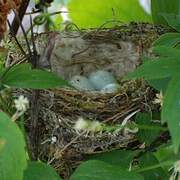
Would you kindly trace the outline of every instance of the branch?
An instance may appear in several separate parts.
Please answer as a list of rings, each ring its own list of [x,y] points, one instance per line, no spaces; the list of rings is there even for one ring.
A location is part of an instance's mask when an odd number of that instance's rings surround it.
[[[20,22],[22,22],[23,18],[25,14],[30,1],[31,0],[22,0],[20,7],[18,11],[18,14]],[[14,19],[12,23],[12,29],[13,35],[16,35],[18,31],[20,24],[15,16]]]

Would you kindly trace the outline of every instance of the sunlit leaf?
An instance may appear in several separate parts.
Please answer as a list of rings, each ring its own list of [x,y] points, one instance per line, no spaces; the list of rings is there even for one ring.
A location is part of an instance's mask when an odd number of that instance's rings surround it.
[[[68,5],[68,8],[70,12],[70,17],[75,24],[82,28],[87,28],[96,27],[101,25],[110,20],[118,20],[124,22],[134,21],[138,22],[143,21],[149,22],[151,21],[151,17],[146,13],[145,12],[137,0],[125,0],[127,1],[121,0],[110,0],[112,1],[106,0],[71,0]]]

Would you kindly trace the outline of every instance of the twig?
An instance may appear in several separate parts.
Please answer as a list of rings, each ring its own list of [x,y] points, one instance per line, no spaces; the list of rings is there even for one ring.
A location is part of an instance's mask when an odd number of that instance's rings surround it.
[[[32,148],[32,156],[33,160],[37,160],[38,158],[39,151],[38,147],[39,139],[39,129],[38,125],[39,115],[39,99],[40,91],[38,90],[33,90],[32,93],[31,107],[30,114],[30,137]],[[32,64],[33,68],[37,68],[38,56],[35,43],[33,28],[32,18],[30,14],[30,24],[31,36],[31,40],[33,49],[33,53],[30,48],[29,52],[31,56],[30,59],[30,60]]]
[[[24,16],[30,1],[31,0],[22,0],[20,7],[18,11],[19,21],[15,16],[13,21],[12,24],[12,29],[13,27],[12,31],[14,34],[15,36],[17,33],[19,28]]]
[[[31,40],[33,48],[32,57],[31,61],[33,68],[36,68],[38,59],[38,56],[36,48],[34,36],[33,27],[32,17],[30,14],[30,24],[31,36]]]
[[[67,11],[55,11],[57,12],[48,13],[50,16],[59,14],[64,13],[70,13]],[[42,10],[38,10],[36,11],[28,12],[24,15],[30,15],[38,13],[42,12],[40,11]]]
[[[16,37],[16,36],[13,31],[13,28],[8,19],[7,21],[9,28],[11,36],[13,37],[15,41],[22,53],[23,55],[24,53],[24,56],[28,57],[27,56],[27,55],[23,48]]]
[[[31,156],[33,160],[37,160],[38,159],[38,155],[39,151],[38,148],[39,134],[38,124],[39,110],[39,100],[38,102],[40,92],[39,90],[35,90],[33,91],[32,92],[32,96],[30,112],[30,141],[32,149],[32,153]]]
[[[58,151],[59,156],[58,154],[58,157],[61,157],[64,152],[64,150],[65,152],[67,148],[77,141],[80,137],[86,133],[85,131],[83,132],[70,141],[70,142],[61,149],[59,153]],[[48,162],[49,165],[56,159],[58,158],[55,156],[49,161]]]
[[[23,26],[17,13],[14,9],[13,11],[15,15],[15,19],[16,18],[20,26],[24,36],[26,43],[29,54],[31,58],[30,57],[30,62],[31,60],[31,59],[33,56],[33,54],[32,54],[30,46],[28,40],[25,30]],[[15,33],[13,29],[12,28],[12,32],[15,37]],[[12,26],[13,28],[13,23]]]

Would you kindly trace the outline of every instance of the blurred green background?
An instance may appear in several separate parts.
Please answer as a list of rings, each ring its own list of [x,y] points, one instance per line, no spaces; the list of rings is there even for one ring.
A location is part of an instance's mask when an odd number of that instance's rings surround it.
[[[62,15],[64,20],[66,21],[67,19],[67,14],[70,22],[71,21],[77,25],[78,27],[83,28],[97,27],[108,21],[113,21],[118,23],[118,21],[124,23],[132,21],[141,22],[150,22],[152,21],[150,13],[150,0],[110,0],[112,1],[106,0],[55,0],[52,7],[51,6],[50,11],[60,8],[60,9],[63,8],[63,10],[67,10],[69,14],[65,13]],[[58,21],[56,18],[56,23],[60,23]]]

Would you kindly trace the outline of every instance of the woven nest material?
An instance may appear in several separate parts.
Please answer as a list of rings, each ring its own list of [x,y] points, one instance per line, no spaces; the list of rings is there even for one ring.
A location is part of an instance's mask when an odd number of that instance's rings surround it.
[[[125,148],[136,149],[141,144],[137,143],[136,134],[129,132],[127,132],[123,129],[116,134],[107,132],[98,132],[94,133],[78,132],[73,128],[75,123],[79,117],[90,120],[95,120],[111,125],[121,124],[126,119],[129,121],[133,121],[133,117],[130,115],[134,115],[138,112],[145,112],[152,111],[158,107],[158,106],[153,103],[155,95],[154,90],[147,85],[143,80],[138,80],[134,81],[130,81],[122,83],[121,88],[118,93],[105,95],[107,94],[87,92],[82,92],[75,90],[66,89],[44,90],[40,92],[39,99],[39,132],[38,136],[39,140],[39,158],[44,161],[50,164],[60,172],[65,168],[62,172],[67,172],[78,165],[83,160],[85,155],[110,151],[114,149]],[[16,96],[23,93],[30,99],[32,99],[32,92],[30,91],[21,90],[16,93]],[[29,126],[29,122],[27,120],[27,130]],[[52,142],[54,137],[57,142]]]
[[[78,118],[80,118],[107,123],[108,125],[121,124],[124,120],[133,121],[133,116],[138,112],[151,111],[158,107],[153,104],[155,95],[155,91],[151,88],[142,80],[121,81],[122,76],[135,69],[140,62],[140,55],[144,53],[149,54],[148,50],[153,40],[157,38],[159,34],[165,33],[164,29],[160,27],[155,27],[149,24],[131,24],[129,25],[109,29],[90,30],[78,32],[68,32],[44,34],[37,36],[36,43],[40,54],[46,54],[49,58],[39,62],[40,67],[49,67],[54,72],[68,80],[74,75],[87,75],[97,69],[109,70],[117,79],[120,85],[120,88],[117,93],[105,94],[94,91],[79,91],[74,89],[64,88],[40,91],[38,98],[39,107],[38,132],[38,147],[39,151],[38,158],[49,163],[53,166],[60,172],[65,172],[66,178],[73,168],[83,160],[84,155],[99,152],[103,152],[119,148],[126,148],[136,141],[136,135],[133,133],[128,133],[123,130],[115,134],[106,132],[89,133],[77,132],[73,127]],[[18,95],[24,93],[29,99],[33,99],[33,95],[32,91],[27,91],[21,90],[15,93]],[[12,48],[11,55],[17,62],[22,53],[16,54]],[[121,63],[121,69],[116,68],[118,63]],[[47,54],[48,45],[52,45],[49,49],[50,54]],[[30,123],[27,120],[27,130]],[[56,138],[54,142],[52,138]]]

